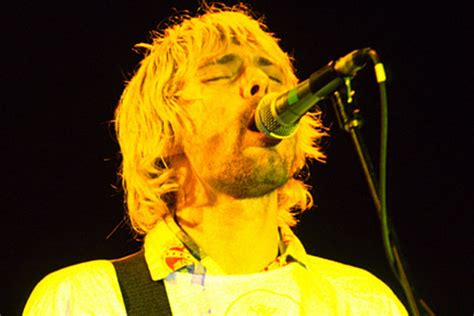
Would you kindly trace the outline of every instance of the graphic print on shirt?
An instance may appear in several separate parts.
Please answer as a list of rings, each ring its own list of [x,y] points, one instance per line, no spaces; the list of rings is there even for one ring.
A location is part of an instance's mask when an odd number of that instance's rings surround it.
[[[239,297],[231,303],[225,313],[225,315],[233,316],[234,315],[256,315],[260,316],[273,315],[295,315],[299,314],[299,303],[293,298],[288,295],[279,293],[264,289],[259,289],[257,290],[251,291],[244,294]]]

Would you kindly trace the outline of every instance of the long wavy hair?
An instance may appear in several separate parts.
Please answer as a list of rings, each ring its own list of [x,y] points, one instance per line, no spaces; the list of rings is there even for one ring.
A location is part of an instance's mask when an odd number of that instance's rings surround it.
[[[132,77],[127,83],[115,113],[115,127],[122,154],[122,166],[119,174],[122,179],[129,220],[132,227],[138,235],[145,235],[165,214],[174,212],[174,197],[179,188],[176,173],[169,158],[175,154],[181,141],[180,131],[189,127],[189,119],[186,114],[184,101],[180,93],[186,85],[188,73],[200,57],[225,50],[231,44],[247,45],[263,51],[270,55],[283,70],[285,75],[293,85],[298,82],[293,67],[291,57],[280,49],[279,40],[269,31],[261,18],[256,18],[247,6],[240,4],[231,8],[221,4],[204,6],[202,13],[195,16],[182,15],[176,18],[161,32],[155,31],[151,33],[151,43],[141,43],[136,46],[145,51],[144,57]],[[309,113],[302,118],[296,135],[297,145],[296,170],[301,170],[306,164],[308,159],[324,160],[324,155],[320,149],[320,141],[326,131],[321,122],[320,113]],[[279,221],[293,227],[297,222],[295,215],[311,207],[314,203],[308,187],[303,181],[294,176],[283,186],[278,189],[279,205]]]

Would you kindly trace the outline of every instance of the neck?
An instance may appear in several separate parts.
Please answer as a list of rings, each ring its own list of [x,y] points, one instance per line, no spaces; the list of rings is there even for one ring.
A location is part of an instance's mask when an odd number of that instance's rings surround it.
[[[209,256],[228,274],[240,274],[260,272],[277,256],[279,239],[277,216],[277,195],[275,191],[263,197],[247,199],[236,199],[228,196],[216,194],[212,199],[206,199],[206,203],[192,203],[192,205],[178,205],[177,219],[183,229],[203,250]]]

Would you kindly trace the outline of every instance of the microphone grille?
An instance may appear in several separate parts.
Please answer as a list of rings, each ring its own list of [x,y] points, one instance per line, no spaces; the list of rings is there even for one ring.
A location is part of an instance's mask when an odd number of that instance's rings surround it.
[[[296,124],[287,125],[279,119],[278,114],[275,107],[275,101],[279,94],[273,93],[268,94],[262,98],[257,108],[255,118],[255,123],[258,130],[271,138],[282,139],[290,137],[296,132],[298,125]]]

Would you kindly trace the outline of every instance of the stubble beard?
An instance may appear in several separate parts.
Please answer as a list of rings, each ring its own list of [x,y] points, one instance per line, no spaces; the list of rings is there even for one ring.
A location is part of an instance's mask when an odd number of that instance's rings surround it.
[[[270,193],[282,186],[290,179],[290,167],[292,162],[287,158],[281,156],[275,148],[266,148],[266,154],[256,157],[249,157],[241,153],[234,156],[221,165],[222,168],[214,169],[213,176],[210,183],[216,190],[238,199],[261,197]]]

